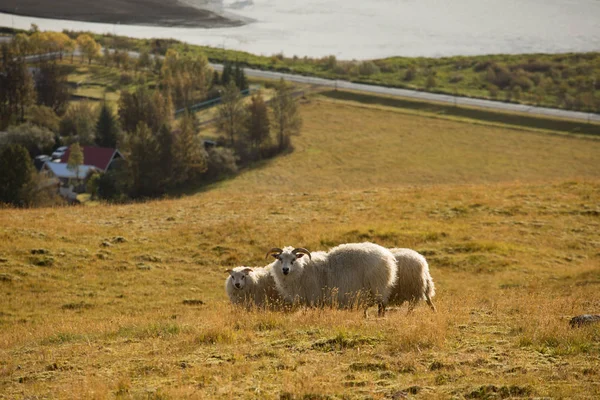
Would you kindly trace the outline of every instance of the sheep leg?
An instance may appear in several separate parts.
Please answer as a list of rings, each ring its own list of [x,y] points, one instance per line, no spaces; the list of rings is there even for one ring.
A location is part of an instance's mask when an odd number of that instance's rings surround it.
[[[409,301],[408,303],[408,307],[407,314],[409,314],[413,312],[415,307],[416,307],[418,301],[413,299],[414,300]]]
[[[380,317],[384,317],[386,312],[386,307],[384,303],[382,302],[378,302],[378,316]]]
[[[426,294],[426,301],[428,305],[429,305],[433,312],[437,312],[435,305],[433,304],[431,299],[429,295]]]

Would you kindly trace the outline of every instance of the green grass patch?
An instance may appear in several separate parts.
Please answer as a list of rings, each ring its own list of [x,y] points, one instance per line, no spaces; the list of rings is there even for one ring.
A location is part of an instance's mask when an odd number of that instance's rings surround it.
[[[415,110],[442,116],[451,116],[513,126],[519,126],[538,129],[596,136],[600,136],[600,124],[596,124],[569,120],[543,118],[513,113],[504,113],[467,107],[460,107],[400,98],[378,96],[364,93],[351,92],[339,90],[335,91],[320,92],[320,95],[332,99],[357,102],[366,104]]]

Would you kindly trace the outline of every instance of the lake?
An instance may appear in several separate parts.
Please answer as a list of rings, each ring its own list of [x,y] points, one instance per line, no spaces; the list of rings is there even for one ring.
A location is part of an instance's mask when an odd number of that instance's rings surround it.
[[[551,0],[459,0],[447,1],[425,0],[305,0],[301,2],[292,0],[183,0],[188,4],[202,5],[225,15],[233,15],[249,21],[242,27],[209,29],[90,23],[33,18],[0,14],[0,25],[27,29],[34,22],[43,30],[86,30],[102,33],[111,33],[140,38],[174,38],[188,43],[241,50],[264,55],[277,54],[317,57],[334,54],[338,59],[367,59],[394,56],[417,56],[438,57],[458,55],[580,52],[600,50],[600,0],[559,1]]]

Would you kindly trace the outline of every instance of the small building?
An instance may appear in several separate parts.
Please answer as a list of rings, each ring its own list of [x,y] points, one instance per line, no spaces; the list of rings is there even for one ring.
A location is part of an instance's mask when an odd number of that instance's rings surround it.
[[[78,170],[74,169],[69,169],[67,163],[60,163],[49,161],[47,161],[42,168],[41,173],[50,181],[58,181],[58,188],[59,194],[69,200],[74,201],[79,193],[85,192],[85,182],[88,176],[95,171],[99,171],[99,169],[92,165],[79,165]]]

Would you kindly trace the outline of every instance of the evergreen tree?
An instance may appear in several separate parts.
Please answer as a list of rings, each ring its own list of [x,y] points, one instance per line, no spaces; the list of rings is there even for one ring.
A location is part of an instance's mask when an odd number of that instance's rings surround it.
[[[242,91],[248,89],[248,84],[246,76],[244,70],[240,65],[238,62],[236,62],[234,75],[235,73],[235,79],[236,85],[240,91]]]
[[[128,136],[127,147],[127,156],[126,158],[131,176],[131,189],[130,196],[135,197],[154,196],[161,193],[160,171],[156,167],[156,162],[159,156],[158,142],[145,122],[139,122],[137,129]]]
[[[214,70],[213,72],[213,76],[212,80],[211,87],[214,87],[220,85],[220,79],[219,74],[217,70]]]
[[[0,148],[0,177],[0,203],[15,205],[25,205],[27,199],[24,198],[23,190],[29,183],[32,178],[33,169],[34,167],[27,150],[22,146],[18,144],[12,144]]]
[[[223,70],[221,78],[221,83],[223,87],[227,86],[232,79],[233,78],[233,72],[231,63],[227,61],[224,62]]]
[[[116,148],[118,137],[118,124],[111,108],[105,101],[102,106],[96,126],[96,144],[101,147],[105,147]]]
[[[298,133],[302,125],[302,121],[297,109],[296,104],[292,96],[291,89],[282,78],[276,88],[276,93],[271,102],[271,106],[273,111],[273,122],[277,135],[279,150],[282,151],[290,145],[290,136]]]

